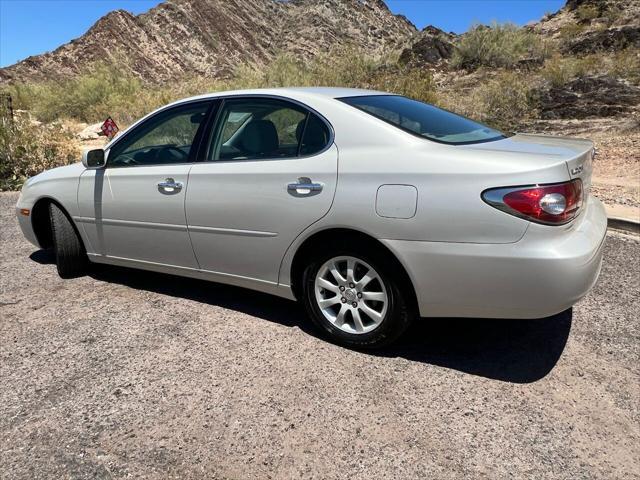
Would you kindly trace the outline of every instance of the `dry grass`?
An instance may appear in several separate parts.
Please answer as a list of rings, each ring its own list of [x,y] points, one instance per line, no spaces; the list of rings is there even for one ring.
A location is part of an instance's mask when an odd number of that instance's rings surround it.
[[[572,39],[581,33],[585,30],[585,26],[574,22],[571,22],[564,25],[560,28],[560,41],[565,42]]]
[[[0,191],[18,189],[28,177],[38,174],[44,170],[78,161],[79,151],[70,133],[65,131],[59,124],[43,125],[33,122],[27,118],[18,117],[12,122],[6,119],[0,119]]]
[[[599,9],[595,5],[591,4],[583,4],[576,9],[575,14],[579,21],[585,22],[589,22],[599,17],[600,13]]]
[[[549,82],[553,86],[562,86],[572,79],[580,77],[590,73],[594,73],[598,64],[598,59],[594,56],[590,56],[582,58],[568,57],[563,57],[556,55],[546,61],[540,72],[543,78]]]
[[[439,95],[439,104],[445,108],[487,124],[495,128],[505,131],[515,131],[537,117],[537,102],[535,93],[538,83],[532,80],[530,75],[506,70],[502,70],[495,73],[485,73],[480,75],[472,85],[460,88],[455,86]]]
[[[18,84],[10,87],[9,92],[13,98],[16,108],[27,110],[40,120],[46,122],[64,118],[90,123],[100,121],[110,115],[120,124],[127,124],[158,107],[175,100],[198,94],[224,90],[289,86],[344,86],[388,90],[426,101],[435,100],[434,85],[429,71],[399,67],[394,59],[381,59],[365,56],[352,49],[344,49],[337,52],[330,52],[309,63],[302,62],[289,55],[282,55],[275,58],[267,68],[260,69],[251,65],[240,66],[229,79],[187,79],[167,85],[145,85],[135,77],[123,75],[121,70],[114,66],[98,65],[85,74],[65,82],[53,82],[34,85]]]
[[[555,55],[546,61],[543,67],[540,71],[540,75],[553,86],[561,86],[574,79],[592,74],[605,74],[624,79],[634,84],[640,84],[640,48],[629,48],[615,53],[598,53],[587,55],[583,57],[563,57],[559,55]]]

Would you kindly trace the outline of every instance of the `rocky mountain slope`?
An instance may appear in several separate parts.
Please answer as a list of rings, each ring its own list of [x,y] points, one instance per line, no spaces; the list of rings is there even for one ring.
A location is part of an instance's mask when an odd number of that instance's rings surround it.
[[[98,60],[104,60],[127,66],[133,73],[151,82],[197,75],[224,76],[240,63],[265,64],[279,52],[291,52],[306,58],[339,46],[356,45],[366,53],[376,54],[403,46],[414,34],[417,28],[404,17],[392,14],[382,0],[167,0],[138,17],[124,10],[116,10],[101,18],[87,33],[49,53],[32,57],[9,67],[0,70],[0,82],[48,80],[73,76]]]

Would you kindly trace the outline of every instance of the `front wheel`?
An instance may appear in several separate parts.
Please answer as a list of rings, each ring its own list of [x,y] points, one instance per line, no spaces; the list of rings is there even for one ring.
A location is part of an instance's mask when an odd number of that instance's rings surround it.
[[[62,209],[55,204],[51,203],[49,207],[52,236],[57,268],[60,277],[65,278],[71,278],[79,276],[85,273],[88,262],[85,249],[71,221]]]
[[[390,264],[374,259],[372,255],[345,251],[336,253],[322,255],[308,265],[304,273],[304,302],[311,319],[332,340],[348,346],[365,348],[379,347],[389,343],[396,339],[406,330],[412,319],[406,287]]]

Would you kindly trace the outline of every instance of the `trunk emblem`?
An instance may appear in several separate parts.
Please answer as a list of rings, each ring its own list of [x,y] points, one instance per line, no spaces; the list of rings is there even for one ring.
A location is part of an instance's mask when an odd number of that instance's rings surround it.
[[[577,175],[583,172],[584,168],[582,164],[571,169],[570,173],[573,175]]]

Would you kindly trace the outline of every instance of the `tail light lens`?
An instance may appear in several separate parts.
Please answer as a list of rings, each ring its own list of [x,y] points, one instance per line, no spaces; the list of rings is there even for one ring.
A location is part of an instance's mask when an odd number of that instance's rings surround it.
[[[482,194],[483,200],[490,205],[507,213],[535,222],[550,225],[558,225],[567,223],[577,216],[583,201],[583,188],[581,179],[577,179],[562,183],[541,185],[514,187],[504,187],[485,190]]]

